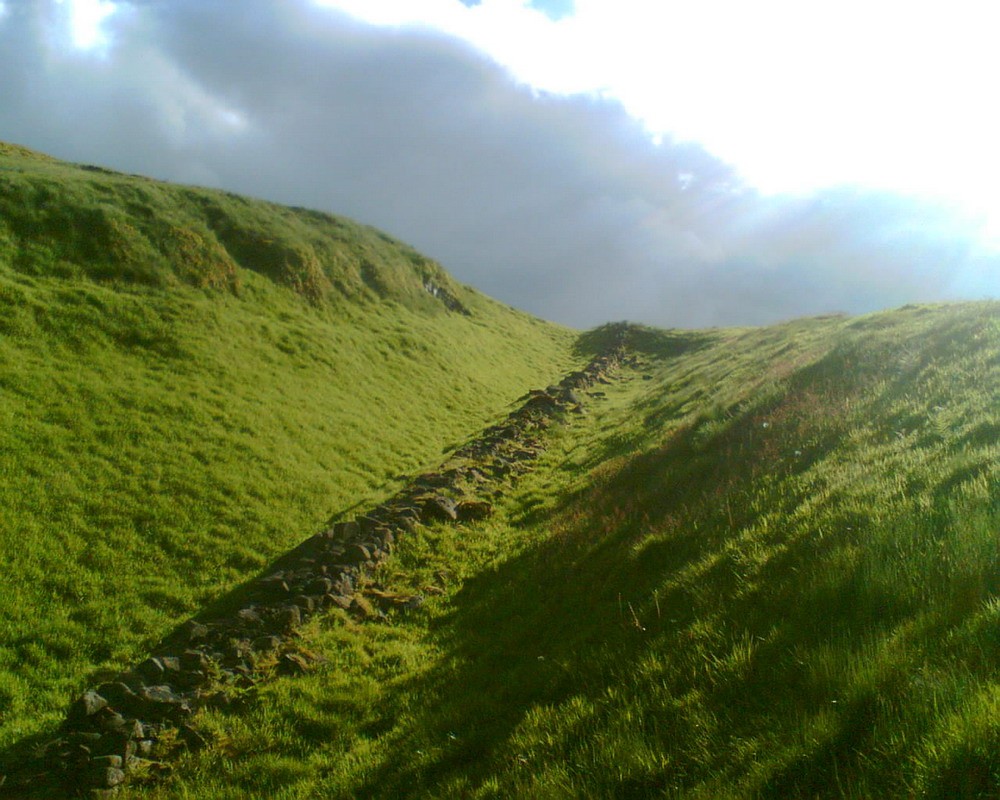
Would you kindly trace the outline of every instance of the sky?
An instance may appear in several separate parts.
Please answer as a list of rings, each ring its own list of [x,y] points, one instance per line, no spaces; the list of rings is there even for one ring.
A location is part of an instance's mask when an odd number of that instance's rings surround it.
[[[456,278],[520,309],[579,328],[622,319],[676,327],[757,324],[828,312],[860,313],[907,303],[1000,295],[999,116],[993,113],[991,78],[1000,72],[989,4],[984,2],[723,0],[178,0],[0,0],[0,137],[67,159],[329,211],[377,226],[441,262]]]

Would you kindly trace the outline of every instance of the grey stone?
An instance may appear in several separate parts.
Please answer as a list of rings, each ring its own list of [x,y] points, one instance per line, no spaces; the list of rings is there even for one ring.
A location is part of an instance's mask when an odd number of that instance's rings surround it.
[[[293,601],[304,613],[311,613],[315,610],[316,604],[313,598],[308,595],[300,595],[295,597]]]
[[[275,621],[280,630],[289,631],[300,625],[302,620],[300,608],[295,605],[288,605],[282,607],[275,616]]]
[[[423,504],[423,510],[425,515],[430,518],[445,521],[457,521],[456,505],[455,501],[442,495],[437,495],[425,500]]]
[[[97,786],[104,786],[109,788],[117,786],[124,782],[126,777],[124,772],[121,768],[108,767],[96,774],[100,775]]]
[[[108,705],[107,699],[94,691],[87,691],[74,701],[69,710],[68,717],[71,721],[78,722],[90,717]]]
[[[371,554],[368,548],[360,544],[353,544],[347,548],[344,554],[344,559],[346,563],[353,564],[362,563],[371,559]]]
[[[210,660],[203,651],[195,649],[190,649],[183,652],[179,659],[181,669],[185,671],[200,671],[207,670],[210,666]]]

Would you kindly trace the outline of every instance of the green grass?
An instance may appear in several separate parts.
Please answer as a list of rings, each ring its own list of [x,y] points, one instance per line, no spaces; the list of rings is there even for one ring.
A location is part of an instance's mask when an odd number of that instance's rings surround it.
[[[855,319],[817,319],[757,330],[688,333],[641,330],[635,336],[645,364],[591,402],[592,413],[555,434],[543,463],[505,502],[497,517],[466,529],[430,528],[406,540],[379,580],[402,591],[440,586],[423,608],[385,623],[358,623],[337,615],[312,627],[305,644],[328,659],[311,676],[268,684],[237,714],[212,712],[201,723],[217,737],[215,747],[186,759],[172,780],[136,797],[758,797],[993,797],[999,794],[997,676],[1000,653],[997,396],[1000,385],[1000,307],[973,305],[913,308]]]
[[[451,312],[422,286],[434,266],[367,228],[213,193],[89,171],[17,154],[0,159],[0,227],[13,232],[0,256],[0,563],[5,579],[0,608],[0,748],[53,728],[70,698],[95,680],[136,660],[158,639],[208,602],[255,574],[272,558],[313,533],[332,515],[371,504],[501,414],[526,386],[547,383],[575,363],[572,332],[516,312],[438,276],[471,313]],[[142,275],[95,266],[86,227],[49,239],[54,220],[76,220],[90,201],[136,228],[163,224],[163,219],[196,220],[204,204],[241,206],[256,215],[260,238],[278,238],[289,215],[311,237],[349,236],[323,267],[332,287],[345,275],[356,252],[367,252],[369,277],[383,275],[384,292],[313,294],[277,275],[234,264],[230,286],[182,279],[165,258],[157,261],[137,234],[128,240],[145,258]],[[139,197],[157,213],[146,214],[134,204]]]
[[[309,675],[263,683],[226,711],[203,711],[195,721],[213,743],[182,758],[166,781],[129,787],[122,798],[359,798],[370,797],[979,798],[1000,796],[1000,537],[1000,305],[917,306],[859,318],[827,317],[756,329],[693,331],[631,330],[637,363],[587,398],[589,412],[549,431],[547,452],[486,520],[458,528],[430,526],[407,536],[373,580],[388,590],[426,595],[422,607],[364,623],[339,612],[311,621],[301,644],[323,658]],[[598,347],[601,331],[581,336],[518,314],[451,282],[436,266],[372,230],[302,211],[78,168],[0,147],[0,179],[11,202],[0,219],[0,530],[6,586],[0,612],[0,746],[51,731],[71,694],[134,660],[173,626],[241,582],[335,514],[371,505],[506,411],[526,389],[550,382]],[[430,280],[472,313],[450,310],[424,286]],[[199,237],[162,235],[164,221]]]

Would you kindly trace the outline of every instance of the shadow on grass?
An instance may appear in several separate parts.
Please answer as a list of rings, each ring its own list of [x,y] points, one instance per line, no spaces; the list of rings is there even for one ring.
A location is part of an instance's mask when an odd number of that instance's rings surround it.
[[[683,427],[664,446],[629,459],[531,524],[552,534],[541,544],[467,581],[453,600],[453,612],[433,631],[445,656],[436,670],[389,692],[387,709],[421,698],[415,717],[389,731],[390,753],[359,790],[358,797],[397,797],[513,790],[532,792],[532,779],[554,765],[573,777],[559,791],[596,797],[660,797],[716,781],[763,798],[899,795],[906,753],[879,746],[883,734],[905,727],[910,747],[916,746],[933,721],[930,709],[908,710],[917,691],[894,662],[876,655],[931,606],[933,598],[894,587],[893,565],[885,568],[876,522],[849,509],[825,518],[832,530],[820,536],[809,524],[758,527],[763,515],[780,511],[786,521],[808,497],[783,480],[828,457],[838,443],[842,411],[816,409],[813,388],[837,377],[837,364],[833,360],[810,367],[775,404],[714,424]],[[945,535],[950,522],[943,516],[931,526],[902,514],[886,525],[917,535]],[[631,696],[644,715],[627,734],[613,734],[624,711],[615,694]],[[977,586],[970,613],[1000,587],[987,581]],[[645,751],[661,754],[658,762],[630,763],[619,754]],[[790,455],[791,440],[806,435],[810,443],[808,459]],[[588,723],[573,721],[573,703],[592,710]],[[954,590],[947,575],[932,591],[942,598]],[[640,674],[639,665],[663,663],[657,675]],[[680,708],[679,698],[698,697],[695,710]],[[737,536],[748,530],[764,531],[740,545]],[[781,419],[786,425],[762,429],[761,419]],[[829,653],[836,667],[822,670]]]

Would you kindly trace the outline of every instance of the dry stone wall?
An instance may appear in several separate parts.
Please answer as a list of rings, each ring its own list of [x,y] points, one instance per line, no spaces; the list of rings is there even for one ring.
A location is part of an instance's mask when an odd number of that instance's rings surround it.
[[[248,687],[274,671],[290,675],[308,670],[310,657],[295,646],[294,632],[312,616],[334,607],[362,616],[382,613],[358,593],[359,583],[391,554],[398,540],[419,525],[442,522],[454,524],[490,516],[493,501],[516,476],[528,470],[544,447],[542,431],[563,415],[582,412],[580,392],[607,381],[625,357],[623,326],[606,351],[591,361],[585,369],[569,374],[557,385],[529,392],[518,409],[455,452],[439,470],[420,475],[388,501],[353,519],[333,523],[274,562],[266,572],[217,605],[218,610],[189,621],[160,643],[148,658],[122,674],[83,693],[71,704],[58,737],[45,748],[42,764],[35,770],[62,777],[68,790],[85,792],[93,797],[109,797],[129,778],[150,776],[168,768],[164,762],[179,745],[197,749],[206,743],[188,721],[199,707],[230,702],[232,687]],[[422,597],[381,596],[388,603],[419,605]]]

